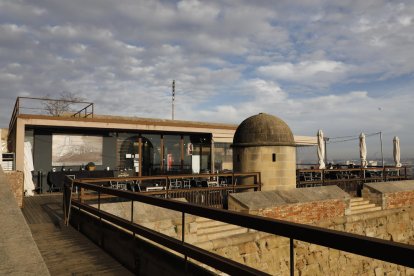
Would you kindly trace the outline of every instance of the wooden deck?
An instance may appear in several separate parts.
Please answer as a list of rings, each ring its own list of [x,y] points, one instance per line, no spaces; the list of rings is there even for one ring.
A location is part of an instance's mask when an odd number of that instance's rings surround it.
[[[130,271],[125,268],[96,245],[89,240],[70,226],[68,227],[64,226],[62,222],[62,194],[56,195],[42,195],[24,198],[24,207],[22,211],[31,230],[34,239],[50,272],[51,275],[133,275]]]

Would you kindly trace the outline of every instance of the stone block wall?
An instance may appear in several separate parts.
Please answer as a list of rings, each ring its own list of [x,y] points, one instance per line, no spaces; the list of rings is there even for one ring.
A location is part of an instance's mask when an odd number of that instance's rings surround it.
[[[284,220],[301,223],[313,223],[322,220],[330,219],[344,216],[347,206],[345,200],[332,199],[334,200],[329,200],[289,204],[282,205],[258,210],[250,213],[261,216]]]
[[[387,193],[383,195],[384,207],[382,208],[387,209],[396,208],[408,206],[414,206],[414,191],[400,191],[402,192],[388,193]]]
[[[382,195],[383,194],[379,192],[366,186],[364,186],[364,187],[361,191],[361,196],[365,199],[370,201],[370,202],[382,207],[382,209],[384,209]]]
[[[265,147],[249,147],[241,148],[237,147],[233,149],[233,166],[235,172],[261,172],[262,191],[264,191],[277,189],[282,187],[285,188],[296,188],[296,147],[278,146],[267,146]],[[273,155],[275,155],[275,159],[273,162]]]
[[[410,189],[404,188],[406,189],[393,189],[392,187],[388,187],[389,189],[385,191],[383,187],[375,188],[375,186],[371,186],[365,185],[362,191],[362,196],[366,199],[370,200],[371,203],[374,203],[382,207],[383,210],[405,207],[414,206],[414,183],[412,183],[413,187]],[[408,181],[402,181],[400,185],[407,185]],[[397,184],[393,183],[398,187]]]
[[[329,248],[299,241],[294,241],[295,263],[295,275],[397,275],[414,275],[414,269],[409,268]],[[258,232],[251,232],[244,234],[205,243],[204,248],[215,253],[274,275],[290,275],[289,239]],[[341,217],[326,220],[313,223],[313,225],[331,229],[410,244],[414,244],[414,207],[409,207]]]
[[[11,189],[18,203],[18,205],[21,209],[23,207],[24,187],[24,177],[23,172],[17,171],[4,171],[5,174],[9,183]]]

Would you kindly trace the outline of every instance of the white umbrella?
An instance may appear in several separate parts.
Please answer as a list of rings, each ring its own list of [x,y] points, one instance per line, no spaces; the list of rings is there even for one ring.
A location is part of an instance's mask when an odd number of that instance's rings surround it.
[[[318,146],[317,150],[319,165],[319,169],[325,169],[324,154],[325,156],[325,146],[324,141],[323,134],[322,130],[318,130],[317,136]]]
[[[401,167],[402,165],[400,161],[400,144],[399,139],[396,135],[393,140],[393,155],[396,167]]]
[[[30,196],[34,195],[34,192],[35,186],[33,182],[32,176],[32,172],[34,169],[32,153],[32,147],[30,142],[24,142],[24,190],[26,191],[26,195]]]
[[[365,140],[365,136],[364,133],[361,133],[359,138],[360,154],[361,162],[361,166],[362,168],[366,168],[367,166],[367,159],[366,161],[367,153],[367,149]]]

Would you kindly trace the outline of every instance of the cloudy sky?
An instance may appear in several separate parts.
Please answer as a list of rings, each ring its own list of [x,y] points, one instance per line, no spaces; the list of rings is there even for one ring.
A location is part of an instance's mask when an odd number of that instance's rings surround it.
[[[399,135],[402,148],[402,158],[414,158],[414,130],[412,121],[414,116],[414,1],[350,0],[327,1],[317,0],[285,1],[203,1],[73,0],[69,1],[47,0],[0,0],[0,127],[7,127],[16,96],[42,97],[46,95],[57,96],[63,91],[75,93],[94,103],[96,113],[161,118],[171,118],[171,82],[176,79],[176,119],[231,123],[239,123],[247,117],[264,111],[284,119],[296,135],[315,135],[319,128],[329,137],[358,136],[360,132],[369,133],[383,132],[385,156],[390,156],[392,151],[392,136]],[[328,154],[358,159],[358,141],[343,142],[328,145]],[[368,158],[377,158],[380,149],[377,135],[367,138]]]

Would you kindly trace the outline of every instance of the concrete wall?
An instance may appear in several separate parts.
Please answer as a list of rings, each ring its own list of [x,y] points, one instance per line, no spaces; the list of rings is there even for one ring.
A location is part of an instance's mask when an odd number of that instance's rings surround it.
[[[264,146],[262,147],[235,147],[233,150],[233,167],[235,172],[261,172],[262,190],[275,190],[279,188],[296,188],[296,147],[280,146]],[[275,154],[276,160],[273,162],[273,154]]]
[[[7,179],[10,186],[10,188],[16,200],[19,207],[22,208],[23,206],[24,186],[24,176],[23,172],[17,171],[6,171],[4,172],[6,179]]]

